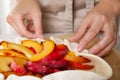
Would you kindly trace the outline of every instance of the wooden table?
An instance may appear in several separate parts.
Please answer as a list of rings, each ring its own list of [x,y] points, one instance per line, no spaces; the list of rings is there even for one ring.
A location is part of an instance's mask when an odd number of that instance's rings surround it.
[[[107,61],[109,63],[113,70],[113,76],[108,80],[120,80],[120,52],[116,51],[118,50],[113,49],[109,52],[110,53],[102,58]],[[59,36],[57,35],[55,36],[63,39],[65,38],[68,38],[73,34],[67,34],[63,35],[59,35]],[[89,47],[93,45],[97,42],[98,42],[97,38],[96,40],[95,38],[88,46],[88,48],[91,48]]]

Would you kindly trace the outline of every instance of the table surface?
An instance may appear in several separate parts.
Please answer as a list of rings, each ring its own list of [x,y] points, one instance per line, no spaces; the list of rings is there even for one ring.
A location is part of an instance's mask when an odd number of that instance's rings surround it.
[[[108,80],[120,80],[120,52],[114,49],[112,49],[107,55],[103,57],[104,60],[108,62],[108,65],[109,63],[112,68],[113,70],[113,74],[112,77]],[[55,37],[58,37],[64,39],[64,38],[68,38],[73,34],[68,34],[64,35],[59,35]],[[91,46],[98,42],[97,38],[96,40],[95,38],[88,46],[89,49],[90,47]]]

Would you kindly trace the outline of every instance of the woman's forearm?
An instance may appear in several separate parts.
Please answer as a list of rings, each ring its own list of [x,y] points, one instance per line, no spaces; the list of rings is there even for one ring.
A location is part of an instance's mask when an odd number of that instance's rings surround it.
[[[40,0],[33,0],[38,2]],[[16,0],[18,2],[22,0]],[[25,0],[23,0],[23,1],[24,1]]]
[[[100,12],[108,15],[112,15],[117,16],[120,10],[120,0],[100,0],[100,2],[97,6],[96,4],[95,10],[100,11]]]

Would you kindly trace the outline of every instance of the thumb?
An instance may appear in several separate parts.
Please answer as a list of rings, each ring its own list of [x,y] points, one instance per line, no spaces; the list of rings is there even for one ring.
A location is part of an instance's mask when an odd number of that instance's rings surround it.
[[[90,23],[89,19],[86,20],[85,18],[82,22],[81,20],[81,23],[79,27],[77,32],[71,37],[70,36],[69,41],[73,42],[76,41],[80,40],[85,34],[87,30],[87,29],[90,25],[88,24]]]
[[[80,27],[76,33],[68,39],[68,40],[72,42],[80,40],[85,34],[86,30],[87,27],[84,25],[86,27],[81,27],[80,25]]]
[[[18,33],[22,36],[24,36],[30,38],[34,38],[35,36],[33,33],[27,30],[25,25],[24,24],[24,19],[21,17],[20,17],[16,19],[15,22],[15,27]]]
[[[36,17],[38,16],[35,17],[34,15],[33,22],[35,27],[35,31],[36,37],[38,37],[44,39],[42,26],[42,21],[41,16]]]

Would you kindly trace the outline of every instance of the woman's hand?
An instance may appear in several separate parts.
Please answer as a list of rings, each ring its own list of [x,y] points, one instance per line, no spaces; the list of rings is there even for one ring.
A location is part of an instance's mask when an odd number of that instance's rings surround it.
[[[7,20],[8,22],[17,32],[18,33],[22,36],[28,37],[29,38],[33,38],[38,37],[43,38],[42,25],[41,20],[42,22],[41,18],[41,14],[42,16],[38,0],[18,0],[17,4],[11,13],[8,15]],[[26,20],[27,24],[25,22]]]
[[[70,41],[75,41],[80,40],[79,47],[78,45],[78,50],[81,51],[86,48],[86,47],[90,42],[90,41],[94,39],[98,33],[102,32],[102,37],[100,38],[101,40],[91,48],[89,49],[89,53],[92,53],[99,56],[102,56],[109,52],[114,45],[115,45],[116,41],[116,34],[117,36],[116,27],[116,13],[114,11],[115,9],[112,10],[112,3],[107,4],[109,3],[106,1],[108,0],[102,0],[89,14],[85,17],[81,23],[79,28],[76,34],[70,38]],[[109,6],[110,4],[111,6],[111,7]],[[108,1],[110,2],[109,0]]]

